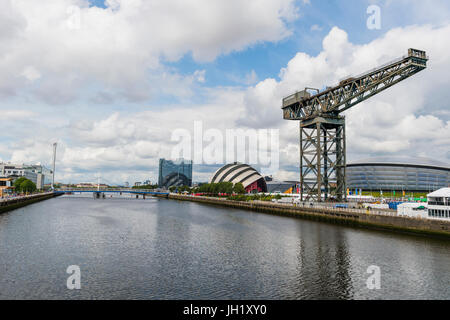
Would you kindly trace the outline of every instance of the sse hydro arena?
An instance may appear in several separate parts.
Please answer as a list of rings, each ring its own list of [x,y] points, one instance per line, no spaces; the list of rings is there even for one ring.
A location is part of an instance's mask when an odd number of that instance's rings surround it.
[[[431,159],[416,157],[377,157],[351,162],[346,167],[346,180],[347,188],[351,190],[360,189],[365,190],[380,191],[401,190],[415,192],[430,192],[442,188],[450,186],[450,165]]]

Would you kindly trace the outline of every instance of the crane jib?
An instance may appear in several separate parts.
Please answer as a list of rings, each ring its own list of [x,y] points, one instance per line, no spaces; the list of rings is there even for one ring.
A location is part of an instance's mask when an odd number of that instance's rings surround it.
[[[375,95],[423,70],[427,67],[428,58],[425,51],[414,49],[409,49],[407,55],[356,77],[349,77],[343,80],[336,86],[329,88],[322,92],[311,95],[306,89],[289,96],[283,99],[283,118],[287,120],[304,120],[316,117],[322,115],[336,115]]]

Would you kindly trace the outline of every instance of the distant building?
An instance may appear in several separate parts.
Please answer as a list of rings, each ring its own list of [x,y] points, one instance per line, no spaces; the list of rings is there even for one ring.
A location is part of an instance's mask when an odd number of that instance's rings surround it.
[[[418,157],[377,157],[351,162],[346,167],[346,184],[348,189],[353,190],[357,189],[379,191],[379,190],[388,191],[394,190],[398,191],[423,192],[428,192],[450,186],[450,165],[435,160]]]
[[[13,179],[11,178],[0,178],[0,197],[3,197],[13,191]]]
[[[172,186],[181,186],[185,185],[190,187],[192,184],[192,161],[181,159],[175,161],[163,159],[159,159],[159,169],[158,186],[162,188],[168,188]]]
[[[294,182],[280,181],[275,181],[271,180],[273,181],[268,181],[266,182],[267,186],[267,192],[270,193],[296,193],[296,183]]]
[[[50,183],[52,179],[52,172],[48,169],[41,165],[30,165],[20,164],[0,163],[0,177],[10,177],[15,178],[24,177],[30,180],[36,184],[37,189],[42,189],[45,185]]]
[[[143,185],[151,185],[151,181],[149,180],[147,180],[143,182]]]
[[[91,183],[80,183],[75,186],[78,188],[91,188],[95,186]]]
[[[135,182],[134,186],[137,187],[141,186],[143,184],[140,182]]]
[[[125,182],[125,187],[128,188],[129,186],[129,182]]]
[[[446,220],[450,220],[450,188],[443,188],[438,190],[427,195],[428,203],[427,208],[428,206],[428,217],[434,219]]]
[[[252,167],[246,164],[235,162],[224,166],[215,172],[210,179],[210,183],[231,182],[234,184],[238,183],[242,183],[247,193],[254,192],[267,192],[267,184],[266,182],[259,172]]]
[[[76,188],[87,188],[91,189],[92,188],[105,188],[109,187],[108,185],[104,184],[93,183],[87,182],[89,183],[80,183],[76,185]]]

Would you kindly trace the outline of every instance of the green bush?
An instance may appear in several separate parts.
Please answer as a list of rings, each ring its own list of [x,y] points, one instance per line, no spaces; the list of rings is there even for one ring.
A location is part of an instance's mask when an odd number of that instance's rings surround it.
[[[280,195],[273,196],[271,195],[232,195],[227,198],[228,200],[241,201],[265,201],[269,202],[273,200],[274,199],[280,199],[283,197]]]

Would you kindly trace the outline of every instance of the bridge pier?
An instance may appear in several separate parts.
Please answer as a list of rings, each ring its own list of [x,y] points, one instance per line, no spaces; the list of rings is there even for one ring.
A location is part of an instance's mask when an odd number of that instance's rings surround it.
[[[98,199],[102,198],[105,199],[105,193],[97,192],[93,192],[93,195],[94,199]]]

